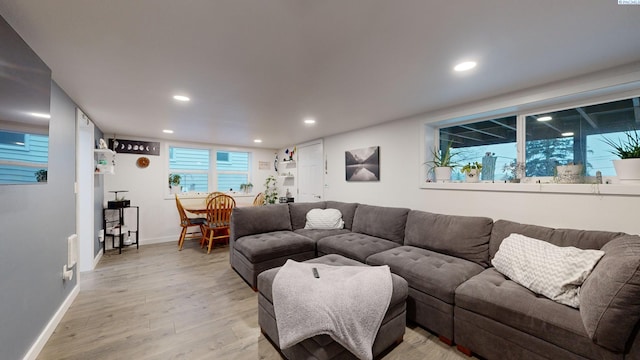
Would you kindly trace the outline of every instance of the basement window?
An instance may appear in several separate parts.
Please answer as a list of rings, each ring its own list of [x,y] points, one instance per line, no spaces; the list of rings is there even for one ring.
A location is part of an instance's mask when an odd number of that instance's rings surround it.
[[[637,96],[621,100],[601,102],[593,104],[555,109],[540,108],[524,113],[472,122],[457,123],[436,129],[436,142],[441,150],[450,144],[454,153],[458,154],[454,160],[459,169],[465,164],[477,162],[483,165],[480,182],[504,183],[516,178],[531,183],[553,183],[556,165],[583,164],[587,183],[593,183],[598,172],[604,177],[604,181],[616,182],[612,160],[617,159],[611,148],[604,140],[608,139],[617,142],[624,140],[626,131],[640,129],[640,99]],[[452,182],[464,182],[464,174],[454,170],[452,177]],[[426,149],[427,153],[431,153],[431,149]]]

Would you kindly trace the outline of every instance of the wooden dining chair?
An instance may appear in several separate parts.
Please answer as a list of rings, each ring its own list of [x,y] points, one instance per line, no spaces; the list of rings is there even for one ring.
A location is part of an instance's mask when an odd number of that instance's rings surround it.
[[[264,205],[265,196],[264,193],[260,192],[254,199],[253,202],[253,206],[260,206]]]
[[[205,233],[205,224],[207,219],[202,217],[192,218],[188,217],[177,194],[175,196],[176,204],[180,218],[180,225],[182,228],[178,242],[179,250],[182,250],[185,238],[187,238],[188,228],[198,226],[200,230],[203,235],[199,236],[193,236],[188,238],[201,238]]]
[[[209,200],[217,196],[222,195],[226,195],[222,192],[216,191],[217,192],[212,192],[208,194],[206,200],[205,199],[205,204],[208,204]]]
[[[204,241],[202,246],[207,243],[208,247],[207,253],[210,253],[212,249],[214,241],[222,239],[229,239],[230,235],[230,221],[233,208],[236,206],[234,198],[225,194],[223,194],[211,198],[207,203],[207,220],[205,226]]]

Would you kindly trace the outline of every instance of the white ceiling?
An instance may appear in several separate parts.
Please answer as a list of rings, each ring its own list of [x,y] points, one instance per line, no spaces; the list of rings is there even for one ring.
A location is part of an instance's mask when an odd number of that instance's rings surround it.
[[[260,147],[277,148],[329,135],[487,98],[640,60],[640,6],[620,6],[616,0],[468,0],[446,1],[410,0],[67,0],[0,0],[0,13],[52,69],[54,79],[109,136],[145,137],[254,147],[253,138],[264,139]],[[480,65],[467,74],[453,73],[451,69],[457,61],[473,59]],[[187,94],[193,100],[188,104],[175,103],[172,94]],[[307,115],[317,119],[317,125],[307,126],[301,122]],[[160,132],[167,128],[176,131],[171,136]]]

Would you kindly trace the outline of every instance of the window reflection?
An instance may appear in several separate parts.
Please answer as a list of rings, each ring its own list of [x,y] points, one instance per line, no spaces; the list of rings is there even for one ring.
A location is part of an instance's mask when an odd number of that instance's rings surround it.
[[[22,184],[42,182],[47,182],[48,147],[49,139],[47,135],[35,134],[0,130],[0,184]]]

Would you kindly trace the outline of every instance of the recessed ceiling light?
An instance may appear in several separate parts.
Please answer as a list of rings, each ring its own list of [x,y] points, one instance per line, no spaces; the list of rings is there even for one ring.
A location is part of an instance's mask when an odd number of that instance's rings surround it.
[[[185,102],[191,101],[190,100],[190,98],[186,96],[182,95],[174,95],[173,98],[178,101]]]
[[[316,122],[316,120],[312,118],[306,118],[304,121],[305,124],[315,124]]]
[[[457,64],[454,68],[454,70],[458,72],[471,70],[472,69],[476,67],[477,63],[473,61],[467,61]]]
[[[163,133],[171,134],[175,132],[174,131],[169,129],[165,129],[161,131],[163,131]]]
[[[552,117],[550,116],[541,116],[543,117],[539,117],[538,116],[537,121],[544,122],[552,120]]]
[[[254,143],[262,143],[262,140],[260,139],[254,139]]]
[[[566,137],[573,136],[574,134],[574,132],[565,132],[560,134],[564,137]]]
[[[50,114],[38,113],[32,112],[28,114],[34,117],[50,119],[51,118]]]

